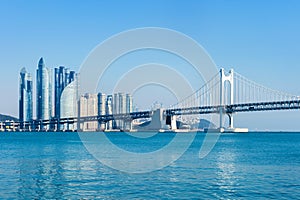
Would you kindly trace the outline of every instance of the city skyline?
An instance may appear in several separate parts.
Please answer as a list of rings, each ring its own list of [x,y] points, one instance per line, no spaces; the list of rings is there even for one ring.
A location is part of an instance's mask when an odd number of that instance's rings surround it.
[[[67,113],[67,108],[70,103],[66,98],[74,96],[73,93],[77,94],[77,90],[70,92],[75,85],[70,83],[77,81],[77,76],[76,72],[64,67],[65,66],[55,67],[53,72],[53,69],[46,66],[44,59],[41,57],[38,62],[36,72],[36,82],[33,81],[32,77],[30,72],[27,72],[25,66],[20,70],[19,91],[20,89],[19,98],[19,119],[24,119],[24,121],[30,121],[31,119],[44,120],[55,118],[60,118],[61,113]],[[68,89],[67,94],[63,95],[66,88]],[[64,112],[60,112],[62,108]],[[34,85],[36,89],[34,91]],[[37,109],[33,109],[34,106]],[[63,98],[63,96],[67,96]]]
[[[79,82],[78,73],[63,66],[55,67],[54,71],[46,66],[44,59],[41,57],[38,62],[36,73],[36,83],[33,82],[31,74],[24,68],[20,69],[19,92],[19,120],[21,123],[21,129],[28,129],[28,127],[23,127],[23,122],[27,122],[51,120],[58,120],[66,118],[88,117],[92,116],[130,113],[133,112],[133,99],[131,94],[119,92],[112,95],[107,95],[100,92],[95,94],[89,93],[79,94]],[[119,120],[115,120],[111,121],[98,123],[99,122],[88,122],[82,123],[78,128],[76,123],[71,125],[67,124],[59,124],[57,128],[53,125],[42,126],[38,129],[53,130],[76,130],[79,128],[84,131],[109,130],[114,129],[124,129],[131,130],[132,128],[131,122]],[[36,108],[35,116],[34,113],[33,104]],[[32,89],[34,84],[36,85],[36,90]],[[36,94],[36,98],[33,98],[34,91]]]
[[[64,130],[102,131],[121,130],[132,130],[132,120],[140,118],[152,118],[151,122],[149,121],[150,130],[175,130],[177,129],[182,130],[177,123],[190,127],[204,119],[202,115],[194,119],[187,117],[186,119],[183,115],[205,114],[219,114],[219,125],[220,131],[227,125],[223,124],[223,115],[228,114],[228,130],[235,130],[248,132],[248,128],[236,128],[233,124],[234,114],[242,112],[279,110],[288,110],[299,109],[300,96],[292,95],[271,89],[254,82],[239,74],[236,74],[232,68],[228,73],[223,68],[200,89],[181,101],[172,108],[166,109],[162,108],[150,111],[139,112],[133,113],[133,102],[131,94],[125,94],[121,92],[115,93],[106,97],[106,93],[88,93],[79,89],[79,80],[76,72],[62,66],[55,68],[54,74],[52,69],[45,66],[44,58],[40,58],[38,62],[36,74],[36,118],[33,118],[32,102],[33,84],[31,76],[23,67],[20,72],[19,90],[19,120],[21,130],[51,130],[55,131]],[[216,121],[211,121],[212,127],[216,127]],[[54,75],[55,84],[53,87],[52,80]],[[148,123],[143,123],[140,127],[144,127]],[[112,120],[111,115],[117,117]],[[53,106],[52,102],[53,98],[55,102]],[[79,116],[77,122],[74,120]],[[79,91],[84,92],[80,94]],[[177,117],[180,118],[178,122]]]
[[[8,1],[2,2],[0,18],[6,19],[0,22],[3,29],[0,49],[3,53],[1,63],[3,71],[1,75],[1,89],[8,99],[1,99],[0,113],[18,116],[18,81],[17,76],[21,67],[25,67],[28,71],[33,72],[36,67],[36,60],[42,56],[47,60],[48,66],[58,66],[62,65],[71,66],[75,71],[79,70],[81,64],[91,50],[97,45],[112,35],[133,28],[152,26],[170,28],[184,33],[193,38],[205,48],[217,65],[227,68],[233,68],[238,72],[264,85],[296,95],[300,95],[300,89],[297,85],[299,70],[299,62],[298,55],[300,51],[298,44],[300,32],[299,13],[300,3],[296,1],[282,2],[268,2],[252,1],[246,2],[232,1],[228,2],[222,1],[211,2],[191,1],[189,3],[176,1],[146,1],[142,3],[137,1],[131,1],[130,10],[127,3],[115,1],[111,2],[101,2],[93,1],[83,4],[74,1],[70,10],[70,2],[27,2],[17,1],[13,3]],[[296,119],[300,116],[296,111],[289,113],[283,112],[279,115],[267,114],[240,116],[237,122],[243,126],[250,124],[253,128],[266,129],[276,121],[276,129],[300,129]],[[40,8],[42,7],[49,11],[46,16]],[[20,6],[15,6],[16,2]],[[17,34],[21,30],[22,34]]]

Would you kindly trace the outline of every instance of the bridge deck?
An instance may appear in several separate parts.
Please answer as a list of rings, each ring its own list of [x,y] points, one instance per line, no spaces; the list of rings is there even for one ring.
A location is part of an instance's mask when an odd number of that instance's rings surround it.
[[[177,115],[183,115],[206,114],[216,114],[220,113],[220,109],[222,109],[222,113],[226,114],[242,112],[272,111],[279,110],[285,110],[300,109],[300,100],[292,100],[288,101],[284,101],[262,102],[248,103],[227,105],[219,106],[221,105],[211,106],[206,106],[182,108],[166,109],[164,114],[168,116]],[[67,118],[44,120],[35,120],[24,122],[1,122],[1,127],[9,126],[18,127],[21,125],[24,127],[34,127],[50,125],[69,124],[88,122],[94,121],[103,122],[107,122],[113,120],[119,120],[130,121],[135,119],[144,118],[149,118],[153,115],[153,111],[141,111],[143,112],[138,112],[119,114],[108,115],[92,116]]]
[[[183,108],[167,109],[166,112],[167,115],[182,115],[203,114],[207,114],[220,113],[220,109],[223,109],[223,113],[230,113],[247,112],[264,111],[279,110],[283,110],[300,109],[300,100],[293,100],[289,101],[283,101],[263,102],[249,103],[239,104],[227,105],[219,106],[221,105],[211,106],[193,107]]]

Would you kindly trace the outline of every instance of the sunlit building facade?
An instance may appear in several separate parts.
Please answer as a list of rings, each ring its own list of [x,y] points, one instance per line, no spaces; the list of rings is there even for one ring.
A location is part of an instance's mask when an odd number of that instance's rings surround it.
[[[75,71],[71,71],[63,66],[58,67],[60,68],[55,68],[54,79],[55,79],[54,95],[54,115],[57,119],[61,118],[61,106],[62,108],[61,101],[61,97],[63,92],[65,88],[75,80],[76,76],[76,75]],[[78,83],[74,84],[69,88],[71,88],[76,87],[74,86]],[[68,107],[70,105],[64,105]],[[69,92],[70,91],[66,92],[69,93]]]
[[[107,95],[106,102],[106,115],[112,115],[113,113],[113,96],[111,95]],[[108,121],[106,124],[106,130],[110,130],[113,129],[113,121]]]
[[[52,74],[50,69],[46,68],[44,62],[43,58],[41,58],[38,63],[37,75],[36,82],[37,80],[36,87],[36,97],[37,99],[36,116],[38,120],[46,120],[51,118],[52,114]]]
[[[126,113],[129,113],[133,112],[133,99],[131,94],[126,94]],[[129,130],[133,129],[132,128],[132,122],[131,120],[129,121],[125,121],[124,124],[124,129]]]
[[[119,93],[115,93],[113,96],[113,111],[112,109],[113,114],[124,114],[133,112],[133,103],[132,96],[129,94]],[[116,129],[120,129],[122,130],[127,129],[125,130],[131,129],[131,121],[117,120],[116,119],[113,123],[113,127]]]
[[[124,94],[122,93],[115,93],[113,96],[113,114],[122,114],[126,113],[126,98]],[[122,129],[124,128],[124,124],[123,120],[114,120],[114,124],[113,124],[115,129]]]
[[[97,98],[97,94],[85,94],[80,97],[80,117],[93,116],[97,116],[98,112],[97,104],[98,102]],[[85,122],[81,123],[79,128],[84,131],[96,131],[98,127],[98,122],[96,121],[92,121],[94,122]]]
[[[103,93],[98,93],[97,97],[98,103],[98,115],[106,115],[106,95]],[[97,125],[99,125],[98,128],[98,130],[102,130],[101,131],[106,129],[106,125],[105,122],[101,122]]]
[[[60,96],[60,112],[59,117],[62,118],[76,118],[78,115],[78,105],[77,101],[78,93],[78,80],[76,75],[74,79],[74,80],[65,87],[61,95]],[[78,124],[74,123],[70,125],[68,124],[61,125],[59,128],[62,130],[77,130],[77,125]]]
[[[133,112],[133,99],[131,94],[126,94],[126,113],[130,113]]]
[[[116,93],[113,95],[107,95],[103,93],[99,93],[97,94],[85,94],[80,97],[80,107],[79,109],[80,113],[80,117],[93,116],[101,116],[110,115],[127,114],[133,112],[133,102],[131,94]],[[127,120],[114,120],[103,122],[98,123],[97,121],[89,122],[82,122],[80,125],[80,130],[85,131],[108,131],[113,129],[128,130],[132,130],[132,122],[130,118]],[[66,99],[70,98],[71,94],[69,94]],[[73,102],[70,99],[65,102]],[[71,109],[70,104],[67,110]]]
[[[19,87],[19,121],[21,122],[31,121],[33,117],[33,85],[32,78],[31,74],[27,72],[25,68],[22,68],[20,72]],[[21,128],[24,128],[22,123],[21,124]]]

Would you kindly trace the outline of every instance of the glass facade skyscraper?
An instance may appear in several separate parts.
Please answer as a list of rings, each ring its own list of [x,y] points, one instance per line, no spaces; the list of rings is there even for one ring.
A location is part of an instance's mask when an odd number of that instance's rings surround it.
[[[106,102],[106,115],[112,115],[113,113],[113,96],[111,95],[107,95]],[[109,130],[113,129],[113,121],[108,121],[106,125],[106,129]]]
[[[130,113],[133,112],[133,99],[131,94],[126,94],[126,113]]]
[[[126,113],[130,113],[133,112],[133,102],[132,95],[128,94],[126,94]],[[125,121],[124,124],[124,128],[127,130],[131,130],[132,128],[132,124],[131,120],[129,121]]]
[[[20,122],[31,121],[33,117],[33,100],[32,95],[33,97],[33,91],[32,78],[31,74],[27,72],[25,68],[22,68],[20,72],[19,95],[19,120]],[[23,128],[23,124],[21,124],[21,128]]]
[[[129,94],[119,93],[115,93],[113,96],[113,114],[124,114],[129,113],[133,111],[132,106],[132,96]],[[130,124],[122,120],[114,120],[113,124],[114,128],[119,129],[129,129],[130,126],[127,124]]]
[[[75,78],[75,79],[65,87],[60,97],[60,118],[73,118],[77,117],[78,113],[77,97],[78,95],[78,80],[76,75]],[[71,128],[68,124],[64,124],[66,125],[59,127],[61,128],[69,130],[76,130],[77,128],[77,124],[75,123],[71,125]]]
[[[46,68],[44,62],[43,58],[41,58],[38,63],[37,76],[37,80],[36,78],[37,84],[37,92],[36,90],[37,105],[36,110],[37,108],[37,112],[36,114],[37,120],[46,120],[51,118],[52,114],[52,74],[50,69]]]
[[[78,106],[77,102],[78,90],[78,76],[75,71],[71,71],[67,68],[60,66],[59,68],[55,68],[54,76],[55,84],[53,89],[53,71],[45,66],[44,58],[39,59],[36,74],[36,120],[40,121],[45,120],[53,120],[53,117],[60,118],[70,118],[77,117]],[[33,118],[33,84],[31,75],[27,72],[25,68],[22,68],[20,72],[19,97],[19,121],[21,122],[28,121],[32,122]],[[50,125],[44,126],[40,123],[31,127],[41,130],[58,130],[64,126],[57,126],[53,123],[48,123]],[[20,129],[24,128],[22,122],[21,125]],[[59,125],[59,121],[57,121],[57,125]]]
[[[103,93],[98,93],[97,97],[98,103],[98,115],[106,115],[106,95]],[[102,122],[98,124],[98,129],[101,130],[105,130],[106,126],[105,128],[105,122]]]
[[[75,71],[71,71],[63,66],[58,67],[60,68],[55,68],[54,78],[55,78],[54,98],[54,115],[57,119],[61,118],[61,97],[64,90],[67,86],[75,80],[76,76],[76,75]]]

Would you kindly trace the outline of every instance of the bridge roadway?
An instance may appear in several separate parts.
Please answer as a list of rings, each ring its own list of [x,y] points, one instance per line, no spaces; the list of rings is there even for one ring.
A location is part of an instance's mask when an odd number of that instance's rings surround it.
[[[300,109],[300,100],[292,100],[288,101],[281,101],[265,102],[247,103],[227,105],[222,106],[218,105],[214,106],[206,106],[194,107],[182,108],[166,109],[163,113],[167,116],[182,115],[205,114],[219,114],[221,108],[223,114],[229,114],[241,112],[269,111],[276,110],[285,110]],[[135,119],[144,118],[151,118],[154,111],[144,111],[140,112],[136,112],[124,114],[103,115],[97,116],[88,116],[79,118],[79,123],[95,121],[102,122],[107,122],[111,120],[119,120],[130,121]],[[62,118],[58,120],[54,118],[49,120],[36,120],[24,122],[23,123],[17,122],[3,122],[0,128],[7,125],[11,125],[18,128],[21,123],[25,127],[35,127],[48,125],[71,124],[78,123],[78,117],[73,117],[71,118]]]
[[[153,115],[153,111],[140,111],[142,112],[137,112],[121,114],[102,115],[96,116],[83,116],[79,118],[79,122],[79,123],[86,122],[96,121],[103,122],[107,122],[113,120],[126,120],[124,121],[131,120],[141,118],[149,118]],[[68,118],[62,118],[58,120],[59,119],[54,118],[47,120],[36,120],[23,122],[24,125],[32,125],[36,126],[41,125],[47,125],[52,124],[54,125],[59,123],[60,124],[69,124],[76,123],[78,122],[78,118],[76,117],[72,117]]]
[[[300,109],[300,100],[291,100],[289,101],[282,101],[264,102],[250,103],[236,104],[220,106],[221,105],[213,106],[207,106],[193,107],[183,108],[167,109],[166,111],[166,115],[170,116],[175,115],[182,115],[203,114],[216,114],[220,113],[220,109],[223,109],[223,113],[226,114],[236,113],[241,112],[251,112],[260,111],[285,110]]]
[[[80,121],[83,122],[92,121],[107,122],[113,120],[124,120],[124,121],[137,119],[142,118],[149,118],[153,115],[153,111],[143,111],[139,112],[135,112],[122,114],[102,115],[96,116],[80,117]]]
[[[165,114],[166,116],[181,115],[206,114],[219,114],[221,109],[223,109],[223,113],[227,114],[242,112],[268,111],[277,110],[285,110],[300,109],[300,100],[292,100],[288,101],[284,101],[264,102],[250,103],[238,104],[219,106],[220,105],[214,106],[205,106],[184,108],[166,109]],[[107,122],[111,120],[130,120],[142,118],[149,118],[153,115],[153,111],[142,111],[140,112],[135,112],[126,114],[122,114],[104,115],[94,116],[80,117],[80,122],[96,121],[101,122]],[[77,117],[75,118],[62,118],[59,122],[60,124],[77,122]],[[53,119],[51,120],[43,120],[43,124],[48,124],[52,121],[57,124],[57,120]]]

